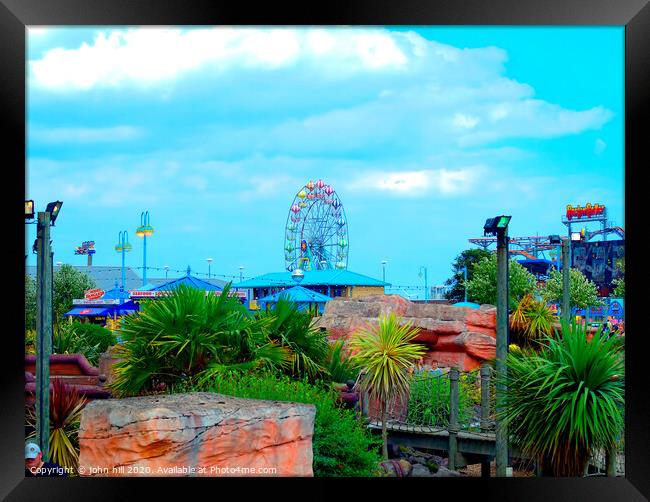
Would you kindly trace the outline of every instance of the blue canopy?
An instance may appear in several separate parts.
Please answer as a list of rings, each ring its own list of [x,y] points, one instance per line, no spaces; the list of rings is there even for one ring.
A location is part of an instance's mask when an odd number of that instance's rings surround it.
[[[276,303],[282,295],[289,300],[298,303],[324,303],[332,299],[330,297],[300,286],[296,286],[273,294],[257,300],[261,303]]]
[[[480,305],[476,303],[472,302],[458,302],[454,304],[452,304],[452,306],[459,307],[465,307],[476,308],[480,308]]]
[[[108,307],[101,308],[93,307],[76,307],[63,315],[68,316],[105,316],[109,315],[112,309]]]

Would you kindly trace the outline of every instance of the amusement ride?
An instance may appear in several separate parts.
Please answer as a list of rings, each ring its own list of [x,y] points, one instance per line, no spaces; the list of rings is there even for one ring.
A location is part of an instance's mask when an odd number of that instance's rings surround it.
[[[336,269],[340,270],[347,269],[349,244],[347,221],[342,203],[333,187],[319,180],[315,183],[311,180],[296,193],[290,207],[285,228],[285,240],[284,244],[285,266],[288,271],[299,269],[304,271]]]

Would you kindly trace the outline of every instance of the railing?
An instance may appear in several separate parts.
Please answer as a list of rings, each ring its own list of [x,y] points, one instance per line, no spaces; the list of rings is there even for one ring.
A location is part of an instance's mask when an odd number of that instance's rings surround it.
[[[436,433],[446,431],[449,437],[449,467],[454,470],[456,460],[458,435],[461,431],[488,434],[493,433],[495,429],[495,409],[493,368],[485,362],[478,371],[462,372],[455,368],[444,371],[440,370],[430,370],[416,371],[411,375],[408,394],[392,400],[387,404],[387,425],[393,430],[423,433]],[[371,421],[381,422],[379,403],[366,404],[366,411]]]

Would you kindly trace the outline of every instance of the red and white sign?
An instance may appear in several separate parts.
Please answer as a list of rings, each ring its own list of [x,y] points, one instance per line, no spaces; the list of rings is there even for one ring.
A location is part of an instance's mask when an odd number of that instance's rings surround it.
[[[84,309],[80,311],[79,314],[80,315],[88,314],[92,312],[92,309]]]
[[[87,300],[97,300],[103,297],[105,293],[105,291],[101,289],[89,289],[91,290],[86,290],[84,293],[84,299]]]
[[[155,298],[169,295],[173,293],[173,291],[166,290],[152,291],[144,291],[132,290],[128,292],[132,298]],[[246,298],[246,293],[241,291],[231,291],[229,296],[236,296],[242,298]],[[212,294],[217,296],[221,296],[221,291],[206,291],[205,293],[207,297],[207,295]]]
[[[591,218],[597,216],[604,215],[605,210],[605,206],[597,203],[593,205],[591,203],[587,203],[584,208],[580,206],[574,207],[567,204],[566,211],[566,218],[570,220],[572,219]]]
[[[95,300],[81,299],[73,299],[73,305],[115,305],[119,304],[119,299],[99,299]]]

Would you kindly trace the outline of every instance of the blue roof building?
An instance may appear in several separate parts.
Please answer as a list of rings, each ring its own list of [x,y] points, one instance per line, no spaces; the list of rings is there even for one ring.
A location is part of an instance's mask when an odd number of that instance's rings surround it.
[[[306,310],[317,309],[318,314],[322,314],[324,309],[325,303],[331,299],[330,297],[300,286],[294,287],[281,291],[257,300],[262,310],[278,302],[280,298],[285,298],[297,304],[299,310]]]
[[[292,272],[288,271],[269,273],[235,284],[238,289],[247,289],[251,291],[251,308],[257,308],[257,302],[264,298],[285,290],[298,286],[331,298],[342,296],[356,298],[376,294],[385,294],[384,288],[391,285],[383,281],[348,270],[315,270],[311,271],[303,271],[303,278],[298,282],[292,278]]]

